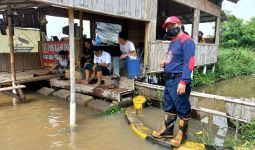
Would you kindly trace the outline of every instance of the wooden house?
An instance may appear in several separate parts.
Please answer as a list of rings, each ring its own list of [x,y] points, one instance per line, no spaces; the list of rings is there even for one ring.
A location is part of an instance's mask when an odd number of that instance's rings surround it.
[[[164,34],[161,28],[163,21],[169,16],[174,15],[179,17],[183,24],[192,24],[192,28],[191,35],[195,42],[197,48],[196,53],[196,66],[205,66],[216,63],[219,45],[219,32],[221,20],[226,19],[221,6],[223,0],[2,0],[0,3],[0,14],[3,14],[3,18],[7,25],[7,3],[13,12],[18,13],[18,16],[14,16],[15,26],[24,27],[31,27],[40,28],[40,19],[42,16],[49,15],[63,17],[68,17],[68,8],[74,9],[74,18],[82,20],[89,20],[91,37],[95,38],[95,27],[96,22],[101,22],[117,24],[121,25],[123,30],[127,31],[129,35],[129,39],[134,42],[137,47],[138,44],[142,45],[144,52],[144,65],[147,72],[155,71],[159,71],[159,60],[164,59],[166,53],[170,42],[161,40]],[[40,61],[41,58],[40,47],[39,52],[21,53],[15,53],[16,62],[16,69],[27,69],[36,68],[41,66]],[[199,23],[203,23],[206,22],[215,22],[215,33],[213,38],[207,43],[200,44],[198,41]],[[0,64],[2,65],[8,62],[9,58],[8,54],[0,52]],[[77,62],[81,45],[77,41],[76,48],[76,52],[75,56]],[[5,65],[5,67],[0,67],[0,71],[2,71],[10,69],[10,65]],[[227,0],[235,3],[239,0]],[[24,57],[28,58],[30,59],[24,59]]]

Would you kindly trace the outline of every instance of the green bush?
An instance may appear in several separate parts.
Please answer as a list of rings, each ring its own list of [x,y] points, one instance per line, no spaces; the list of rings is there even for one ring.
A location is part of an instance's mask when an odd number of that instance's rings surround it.
[[[240,129],[241,138],[245,141],[249,142],[251,144],[255,144],[255,120],[254,120],[252,121],[250,122],[252,123],[243,124]]]
[[[255,73],[255,50],[250,48],[245,48],[239,47],[241,48],[220,48],[219,51],[218,60],[216,64],[216,68],[214,73],[208,71],[206,74],[202,74],[197,67],[194,71],[194,79],[192,83],[193,86],[197,86],[210,84],[215,82],[216,80],[221,79],[227,79],[239,76],[253,74],[251,73]]]
[[[225,49],[223,48],[219,50],[218,61],[216,65],[216,77],[219,78],[227,79],[232,78],[238,76],[251,74],[255,72],[255,55],[254,50],[253,50],[249,48],[233,48]]]

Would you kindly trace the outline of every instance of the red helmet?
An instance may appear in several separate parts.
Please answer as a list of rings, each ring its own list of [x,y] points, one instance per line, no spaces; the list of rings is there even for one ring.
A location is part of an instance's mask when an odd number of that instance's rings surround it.
[[[170,23],[177,24],[175,23],[180,23],[180,21],[178,17],[174,16],[171,16],[167,18],[162,26],[163,29],[166,29],[168,24]]]

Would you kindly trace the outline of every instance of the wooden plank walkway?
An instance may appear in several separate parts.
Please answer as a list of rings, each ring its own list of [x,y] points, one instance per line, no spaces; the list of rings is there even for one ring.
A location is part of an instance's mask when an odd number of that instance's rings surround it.
[[[47,80],[54,78],[60,77],[62,75],[49,75],[37,77],[32,77],[33,73],[38,73],[45,72],[47,71],[46,67],[45,69],[35,69],[19,71],[16,72],[16,84],[20,84],[25,83],[38,81]],[[0,86],[12,85],[11,84],[11,72],[0,72]]]
[[[132,80],[124,79],[123,78],[121,82],[120,80],[120,88],[112,89],[107,88],[107,86],[111,83],[109,78],[104,78],[106,84],[104,85],[106,86],[99,87],[94,89],[94,87],[93,85],[78,83],[76,83],[76,92],[81,93],[87,94],[89,95],[98,97],[103,98],[114,101],[121,102],[122,100],[132,96],[134,89],[131,87],[133,87]],[[70,88],[70,82],[69,80],[65,80],[51,79],[50,82],[51,86],[69,90]]]

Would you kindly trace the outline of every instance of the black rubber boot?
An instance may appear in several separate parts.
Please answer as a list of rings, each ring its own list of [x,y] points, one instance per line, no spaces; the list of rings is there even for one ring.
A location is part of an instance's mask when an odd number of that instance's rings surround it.
[[[182,146],[180,145],[184,143],[185,143],[187,139],[187,135],[186,134],[188,126],[189,118],[182,118],[181,120],[180,118],[179,125],[179,130],[177,134],[174,138],[170,140],[170,144],[176,147]]]
[[[164,127],[158,131],[153,131],[152,136],[158,138],[172,138],[173,136],[173,132],[176,119],[177,118],[176,114],[168,113],[167,112],[165,116]]]

